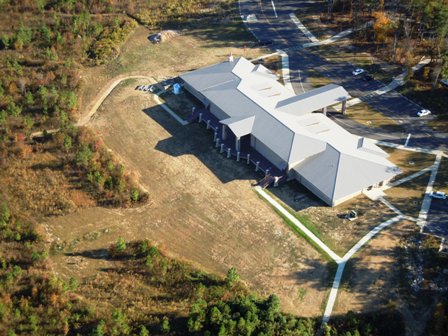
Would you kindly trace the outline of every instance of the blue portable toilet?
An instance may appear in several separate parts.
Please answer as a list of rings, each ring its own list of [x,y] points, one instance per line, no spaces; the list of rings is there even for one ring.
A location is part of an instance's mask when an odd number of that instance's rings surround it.
[[[175,83],[173,86],[173,91],[175,95],[177,95],[181,93],[181,85],[179,83]]]

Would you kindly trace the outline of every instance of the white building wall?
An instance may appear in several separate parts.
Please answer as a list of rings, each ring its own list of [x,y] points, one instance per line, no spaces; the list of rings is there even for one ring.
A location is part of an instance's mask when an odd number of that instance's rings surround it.
[[[256,136],[251,135],[251,146],[277,167],[277,168],[282,169],[286,169],[287,165],[287,163],[271,150],[261,141],[255,137]]]

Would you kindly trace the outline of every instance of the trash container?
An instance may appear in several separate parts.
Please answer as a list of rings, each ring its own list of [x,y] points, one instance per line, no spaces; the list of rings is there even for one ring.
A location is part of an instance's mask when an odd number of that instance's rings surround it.
[[[173,91],[175,95],[177,95],[181,93],[181,85],[179,83],[175,83],[173,86]]]

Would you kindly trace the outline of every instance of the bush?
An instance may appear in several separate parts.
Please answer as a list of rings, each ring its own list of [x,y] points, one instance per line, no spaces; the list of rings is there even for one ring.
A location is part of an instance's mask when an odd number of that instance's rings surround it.
[[[115,245],[115,248],[117,252],[121,253],[125,252],[126,248],[126,242],[123,237],[119,237]]]

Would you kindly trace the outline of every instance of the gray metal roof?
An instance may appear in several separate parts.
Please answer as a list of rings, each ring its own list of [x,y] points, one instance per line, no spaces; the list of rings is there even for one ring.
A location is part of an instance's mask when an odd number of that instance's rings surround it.
[[[236,136],[243,136],[250,133],[258,139],[286,163],[291,168],[304,177],[330,199],[335,200],[395,175],[394,166],[385,158],[389,156],[371,141],[351,134],[321,113],[311,113],[327,106],[338,103],[350,96],[341,86],[331,84],[297,96],[278,82],[276,76],[262,65],[254,65],[242,57],[233,62],[225,62],[181,75],[182,79],[224,112],[229,117],[220,121],[228,126]]]
[[[350,98],[349,95],[343,87],[334,84],[330,84],[287,99],[278,102],[276,108],[283,112],[298,115],[298,114],[302,115],[317,111],[329,106],[334,105]]]

